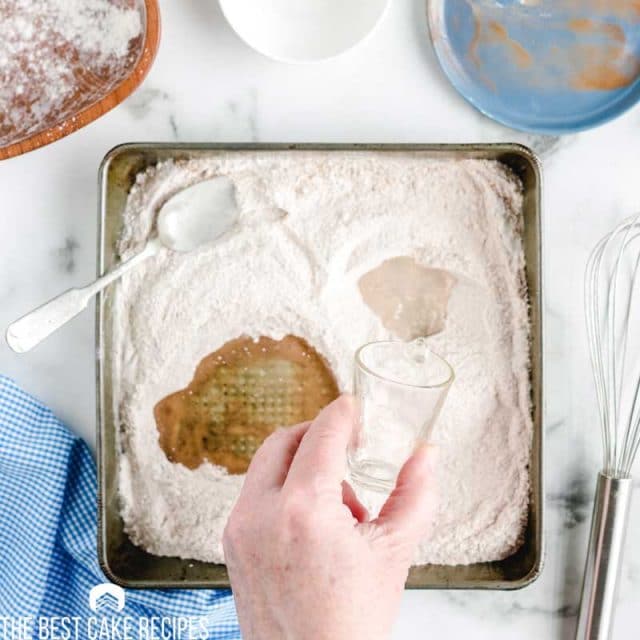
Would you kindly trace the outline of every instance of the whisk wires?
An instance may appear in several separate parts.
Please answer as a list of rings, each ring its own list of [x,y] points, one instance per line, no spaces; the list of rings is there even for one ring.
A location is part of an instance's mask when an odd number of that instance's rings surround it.
[[[603,472],[612,477],[629,477],[640,442],[640,292],[640,214],[623,222],[598,243],[589,257],[585,277],[585,312],[591,361],[602,429],[603,449]]]

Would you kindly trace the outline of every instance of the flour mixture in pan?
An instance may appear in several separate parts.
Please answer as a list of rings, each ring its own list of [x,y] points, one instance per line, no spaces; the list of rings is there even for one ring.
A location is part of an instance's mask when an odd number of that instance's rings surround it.
[[[155,212],[170,195],[190,184],[217,174],[229,176],[236,184],[241,223],[223,242],[181,255],[164,250],[118,283],[115,295],[115,399],[121,435],[119,482],[122,515],[131,541],[154,554],[223,562],[221,535],[230,510],[241,487],[248,459],[265,436],[283,422],[306,419],[340,392],[351,390],[353,354],[361,344],[374,340],[430,334],[429,345],[451,363],[457,375],[433,435],[440,446],[437,471],[441,497],[434,528],[418,549],[415,563],[461,564],[502,559],[518,549],[526,523],[529,489],[528,465],[532,433],[529,393],[529,331],[521,230],[521,185],[506,167],[492,161],[436,161],[416,152],[218,152],[194,160],[165,162],[140,175],[129,197],[120,249],[124,258],[139,250],[153,231]],[[389,277],[405,284],[389,289]]]

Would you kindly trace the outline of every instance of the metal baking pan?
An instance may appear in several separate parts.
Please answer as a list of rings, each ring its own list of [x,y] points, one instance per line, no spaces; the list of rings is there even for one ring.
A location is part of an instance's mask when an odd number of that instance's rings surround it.
[[[533,443],[530,464],[531,492],[528,520],[523,547],[505,560],[462,566],[423,565],[410,569],[406,587],[411,588],[515,589],[526,586],[539,576],[543,560],[543,511],[542,326],[541,229],[541,174],[538,160],[528,148],[514,144],[429,145],[329,144],[132,144],[117,146],[107,154],[101,165],[99,175],[100,196],[98,246],[98,273],[102,274],[117,263],[116,243],[121,231],[122,215],[128,192],[138,172],[164,159],[199,157],[219,153],[250,151],[276,151],[309,150],[389,153],[419,151],[435,159],[458,159],[469,158],[497,160],[510,167],[522,180],[524,187],[524,227],[523,236],[526,259],[526,277],[530,301],[531,333],[531,376],[533,423]],[[113,582],[131,588],[221,588],[230,586],[225,566],[170,557],[154,556],[133,545],[124,532],[118,504],[117,473],[118,445],[112,393],[112,300],[109,289],[99,295],[96,308],[97,374],[97,440],[99,485],[98,490],[98,553],[102,569]]]

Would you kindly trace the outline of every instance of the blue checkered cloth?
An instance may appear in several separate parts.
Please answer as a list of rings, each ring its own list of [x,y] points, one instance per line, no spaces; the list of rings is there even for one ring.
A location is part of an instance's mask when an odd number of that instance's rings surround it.
[[[0,615],[12,618],[62,616],[86,618],[95,615],[89,608],[89,593],[92,587],[107,581],[98,564],[96,546],[96,471],[94,461],[86,444],[72,434],[50,411],[7,378],[0,374]],[[136,618],[156,616],[164,618],[196,616],[204,618],[199,630],[206,626],[210,639],[223,640],[240,638],[233,600],[229,590],[128,590],[124,610],[112,614]],[[81,625],[79,638],[86,638]]]

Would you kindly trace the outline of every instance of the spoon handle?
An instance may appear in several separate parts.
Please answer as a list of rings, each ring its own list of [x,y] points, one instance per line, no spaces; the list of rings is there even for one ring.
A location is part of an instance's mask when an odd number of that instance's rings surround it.
[[[87,286],[80,288],[73,288],[68,290],[35,309],[9,325],[6,334],[6,340],[11,349],[17,353],[23,353],[29,351],[87,307],[88,303],[92,297],[126,272],[144,260],[155,254],[160,246],[158,240],[151,240],[142,251]]]

